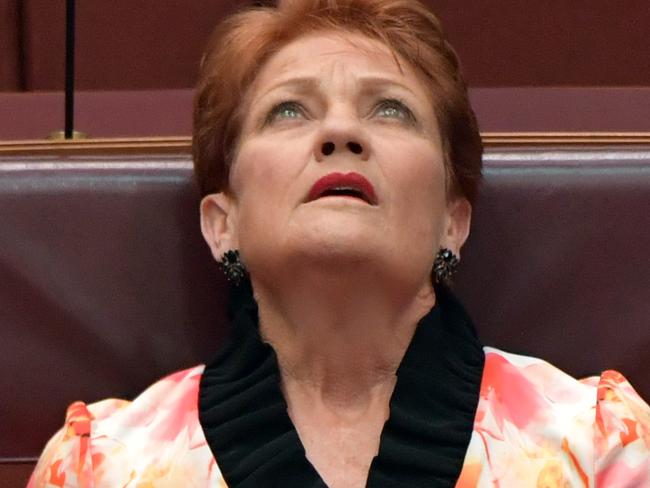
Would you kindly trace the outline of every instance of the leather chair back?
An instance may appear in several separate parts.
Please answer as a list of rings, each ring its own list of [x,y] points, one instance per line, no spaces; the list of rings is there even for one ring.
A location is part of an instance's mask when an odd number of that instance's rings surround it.
[[[127,152],[109,155],[0,156],[0,476],[5,487],[23,484],[46,440],[62,425],[66,405],[78,399],[91,402],[107,397],[131,398],[153,381],[170,372],[209,360],[229,328],[223,315],[226,287],[199,233],[198,195],[193,184],[189,154],[134,154]],[[464,250],[456,289],[474,318],[484,344],[541,357],[576,376],[596,374],[608,368],[620,369],[646,398],[650,398],[649,258],[650,238],[650,148],[641,146],[523,147],[488,149],[485,156],[485,185],[474,213],[473,232]]]

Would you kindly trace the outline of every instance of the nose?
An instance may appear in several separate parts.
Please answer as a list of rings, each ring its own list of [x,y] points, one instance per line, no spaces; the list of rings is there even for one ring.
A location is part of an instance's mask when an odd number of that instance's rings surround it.
[[[315,142],[314,150],[314,154],[316,161],[321,162],[339,156],[351,156],[361,161],[366,161],[369,157],[369,143],[358,122],[352,118],[346,119],[338,118],[340,119],[325,121],[321,130]]]

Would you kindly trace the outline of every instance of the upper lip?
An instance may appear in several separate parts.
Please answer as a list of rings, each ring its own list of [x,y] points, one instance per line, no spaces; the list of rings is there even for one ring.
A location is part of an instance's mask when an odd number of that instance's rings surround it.
[[[362,199],[372,205],[377,205],[377,200],[374,188],[370,182],[362,175],[354,172],[344,173],[335,172],[326,175],[317,180],[310,189],[308,196],[307,201],[312,201],[321,197],[328,193],[334,195],[338,192],[342,195],[346,195],[355,196]]]

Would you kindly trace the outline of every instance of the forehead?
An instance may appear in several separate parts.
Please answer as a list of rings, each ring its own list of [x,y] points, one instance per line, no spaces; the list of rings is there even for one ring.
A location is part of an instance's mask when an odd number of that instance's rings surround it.
[[[294,40],[277,51],[263,65],[250,91],[258,95],[290,80],[305,77],[311,77],[319,79],[337,79],[341,77],[381,79],[404,86],[417,95],[429,99],[429,91],[416,72],[408,62],[392,51],[382,42],[359,34],[339,32],[324,32],[307,35]]]

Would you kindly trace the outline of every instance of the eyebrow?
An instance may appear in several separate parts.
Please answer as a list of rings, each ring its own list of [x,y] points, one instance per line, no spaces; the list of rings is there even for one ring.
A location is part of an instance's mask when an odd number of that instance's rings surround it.
[[[295,77],[279,81],[266,90],[256,98],[259,99],[274,91],[284,88],[288,88],[293,89],[301,93],[306,93],[316,91],[320,83],[320,79],[316,77],[305,76],[303,77]],[[417,98],[418,96],[415,92],[405,85],[391,79],[377,76],[367,76],[359,78],[358,82],[362,87],[362,91],[379,91],[385,88],[396,88],[404,90],[408,92],[413,96]]]

